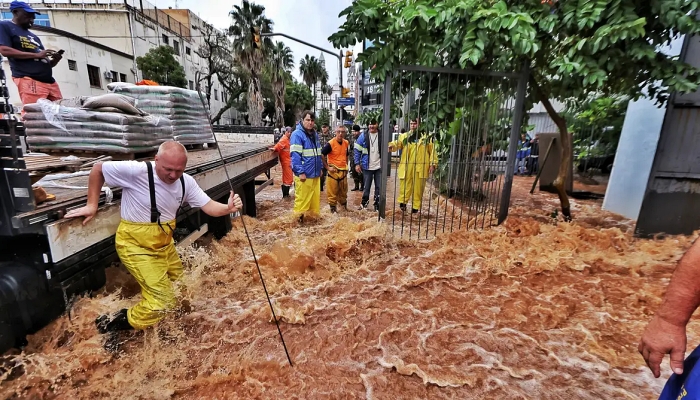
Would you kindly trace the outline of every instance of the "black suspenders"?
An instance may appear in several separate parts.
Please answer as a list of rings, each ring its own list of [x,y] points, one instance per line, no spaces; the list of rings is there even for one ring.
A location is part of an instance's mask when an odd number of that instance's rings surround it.
[[[147,170],[148,174],[148,178],[150,197],[150,217],[151,223],[158,223],[160,227],[160,218],[161,214],[158,210],[156,202],[156,198],[154,180],[153,167],[150,161],[146,161]],[[177,215],[182,207],[184,201],[185,193],[185,188],[184,175],[180,177],[180,181],[182,189],[182,196],[180,205],[177,210],[176,215]]]

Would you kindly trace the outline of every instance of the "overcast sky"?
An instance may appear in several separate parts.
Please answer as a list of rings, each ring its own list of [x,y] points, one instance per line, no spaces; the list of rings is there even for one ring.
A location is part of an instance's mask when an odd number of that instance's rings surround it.
[[[341,11],[351,4],[352,0],[255,0],[254,2],[265,7],[265,15],[274,22],[273,31],[287,34],[331,51],[336,51],[327,38],[336,31],[343,21],[337,16]],[[230,2],[209,0],[177,0],[177,8],[190,9],[206,21],[218,28],[226,28],[231,24],[228,14],[234,4],[240,5],[242,0],[234,0]],[[273,40],[281,40],[293,51],[295,64],[293,73],[299,80],[299,61],[307,54],[319,57],[321,52],[282,37],[274,37]],[[329,75],[329,82],[336,83],[338,75],[338,63],[337,58],[325,54],[326,65]],[[175,0],[149,0],[159,8],[176,7]],[[343,74],[347,79],[347,72],[345,68]]]

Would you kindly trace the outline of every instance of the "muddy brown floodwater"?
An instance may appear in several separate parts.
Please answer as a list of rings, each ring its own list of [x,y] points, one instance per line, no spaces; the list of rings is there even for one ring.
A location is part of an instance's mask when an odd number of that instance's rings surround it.
[[[657,306],[677,260],[694,238],[674,237],[661,240],[635,240],[631,235],[631,222],[600,210],[599,202],[574,202],[575,223],[568,224],[549,217],[557,202],[552,194],[526,194],[532,179],[516,177],[512,213],[505,224],[494,228],[441,234],[437,240],[418,243],[395,238],[386,224],[378,224],[368,213],[352,211],[330,216],[325,206],[321,218],[300,226],[290,216],[291,202],[282,201],[278,185],[262,191],[258,220],[246,219],[295,367],[289,368],[274,325],[239,220],[225,239],[183,253],[193,313],[171,315],[155,329],[125,336],[118,354],[106,352],[92,322],[99,313],[129,306],[138,299],[138,287],[121,268],[110,268],[107,287],[95,296],[76,301],[72,321],[63,316],[29,339],[30,345],[22,354],[12,353],[3,356],[1,395],[9,399],[442,399],[652,399],[659,395],[664,379],[654,379],[636,350],[639,336]],[[700,324],[692,322],[688,331],[691,345],[700,341]],[[359,203],[359,193],[351,192],[351,204]],[[670,373],[664,360],[665,378]]]

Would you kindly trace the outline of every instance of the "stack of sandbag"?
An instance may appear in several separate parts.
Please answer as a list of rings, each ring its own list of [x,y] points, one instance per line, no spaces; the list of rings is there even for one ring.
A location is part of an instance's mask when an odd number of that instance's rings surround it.
[[[105,95],[76,100],[82,104],[82,108],[65,106],[42,99],[38,103],[25,106],[24,122],[26,127],[27,143],[31,150],[39,151],[60,150],[85,150],[122,153],[140,153],[154,150],[162,143],[173,138],[172,122],[163,117],[149,115],[135,107],[135,102],[133,98],[110,93]]]
[[[208,120],[207,111],[196,91],[167,86],[140,86],[122,83],[115,83],[108,85],[110,91],[132,97],[137,100],[135,104],[139,109],[152,115],[164,117],[172,122],[174,139],[183,144],[201,144],[214,142],[213,133]]]

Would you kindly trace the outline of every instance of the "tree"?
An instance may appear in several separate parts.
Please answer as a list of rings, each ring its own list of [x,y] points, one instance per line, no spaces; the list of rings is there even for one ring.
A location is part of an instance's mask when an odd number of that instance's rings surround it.
[[[319,114],[316,121],[317,126],[323,126],[324,124],[330,126],[330,111],[326,108],[322,108],[319,112]]]
[[[281,42],[277,42],[271,50],[269,61],[270,76],[274,94],[275,102],[275,125],[279,127],[284,124],[286,81],[289,74],[294,66],[294,59],[290,48],[286,46]]]
[[[136,58],[137,67],[142,71],[144,79],[152,80],[161,85],[185,88],[187,84],[187,81],[184,69],[177,61],[174,56],[174,51],[172,47],[163,45],[149,50],[147,54]]]
[[[358,61],[375,66],[371,73],[375,78],[384,79],[399,64],[414,64],[483,70],[518,71],[527,64],[531,72],[526,106],[541,101],[561,133],[562,161],[555,183],[565,218],[571,219],[569,200],[564,186],[572,159],[571,144],[566,121],[552,106],[552,100],[583,99],[593,92],[608,95],[624,95],[634,98],[642,96],[644,87],[650,97],[662,104],[672,91],[686,92],[695,91],[700,83],[699,70],[657,51],[658,47],[667,44],[679,34],[692,34],[700,31],[700,23],[694,19],[694,10],[700,6],[700,1],[670,0],[643,1],[625,0],[534,1],[530,0],[496,1],[418,0],[365,0],[355,2],[340,14],[347,18],[340,30],[328,39],[338,48],[346,47],[369,39],[376,44],[358,56]]]
[[[269,38],[263,38],[261,48],[256,47],[254,43],[254,29],[259,29],[259,33],[271,33],[273,22],[264,15],[265,7],[258,5],[247,0],[242,0],[242,6],[235,5],[233,10],[229,13],[233,23],[228,29],[233,43],[232,47],[234,56],[246,73],[248,84],[247,94],[248,98],[248,119],[252,126],[262,126],[262,119],[263,103],[261,82],[260,77],[267,57],[266,50],[273,44]]]
[[[314,99],[308,87],[300,83],[290,79],[287,84],[285,99],[286,106],[285,111],[285,125],[294,127],[300,119],[302,111],[311,109]]]
[[[310,89],[313,87],[313,94],[314,100],[313,109],[316,110],[316,85],[320,80],[324,85],[328,79],[328,73],[319,60],[315,57],[307,54],[300,62],[299,70],[303,80]]]
[[[202,45],[194,52],[205,62],[201,69],[196,88],[201,88],[203,82],[203,90],[207,103],[211,108],[211,98],[213,87],[216,80],[223,87],[228,95],[226,99],[226,104],[211,116],[212,123],[217,123],[225,112],[234,106],[241,95],[247,91],[247,77],[235,61],[231,52],[231,43],[226,34],[205,23],[200,29],[203,40]]]

